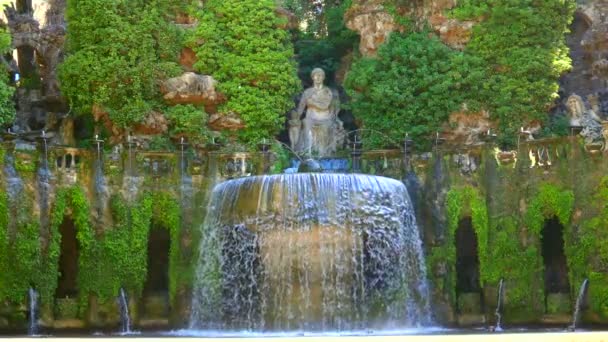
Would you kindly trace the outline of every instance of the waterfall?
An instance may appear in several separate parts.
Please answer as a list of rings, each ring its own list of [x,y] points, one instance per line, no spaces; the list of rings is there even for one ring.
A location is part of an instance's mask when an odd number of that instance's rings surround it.
[[[31,287],[28,292],[29,310],[29,316],[28,335],[33,336],[38,334],[38,314],[37,316],[38,310],[38,293]]]
[[[118,298],[119,307],[120,313],[120,319],[121,327],[120,334],[131,334],[131,323],[130,319],[128,299],[125,292],[123,288],[120,289],[120,294]]]
[[[40,220],[42,229],[46,232],[49,226],[50,219],[49,200],[49,196],[51,189],[51,180],[52,176],[50,170],[48,166],[48,158],[47,143],[44,137],[44,130],[42,139],[44,143],[43,147],[44,149],[43,159],[41,165],[38,169],[37,174],[37,183],[39,191]]]
[[[197,266],[190,324],[191,329],[236,329],[286,331],[293,330],[316,331],[341,331],[359,329],[388,329],[422,327],[432,323],[425,264],[420,236],[407,190],[401,182],[383,177],[349,174],[317,174],[313,173],[250,177],[224,182],[214,187],[207,210],[208,214],[202,227],[199,261]]]

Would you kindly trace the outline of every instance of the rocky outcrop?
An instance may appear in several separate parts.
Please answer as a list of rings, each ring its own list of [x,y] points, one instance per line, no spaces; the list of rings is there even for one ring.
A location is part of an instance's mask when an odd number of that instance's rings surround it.
[[[219,131],[226,130],[239,130],[245,128],[245,125],[241,118],[235,113],[217,113],[210,116],[208,122],[208,126],[213,130]]]
[[[224,97],[220,94],[216,92],[215,87],[216,82],[211,76],[201,75],[191,72],[187,72],[180,76],[164,81],[161,87],[161,91],[166,102],[173,105],[178,104],[202,104],[206,107],[214,106],[224,101]],[[207,111],[212,113],[212,110]]]
[[[346,26],[350,29],[359,32],[360,38],[359,48],[362,55],[367,57],[375,55],[380,45],[387,39],[391,32],[395,31],[398,27],[392,15],[387,12],[386,8],[382,5],[383,1],[375,0],[377,1],[356,0],[351,7],[345,14],[345,18]]]
[[[402,6],[397,9],[400,15],[409,16],[415,18],[414,24],[420,26],[428,23],[439,36],[443,42],[455,49],[463,49],[469,41],[474,21],[460,21],[448,18],[445,12],[456,5],[456,0],[415,0],[408,2],[408,6]],[[360,51],[363,56],[373,56],[379,47],[388,37],[391,32],[401,29],[384,5],[382,0],[355,0],[345,15],[347,27],[358,32],[361,36]]]

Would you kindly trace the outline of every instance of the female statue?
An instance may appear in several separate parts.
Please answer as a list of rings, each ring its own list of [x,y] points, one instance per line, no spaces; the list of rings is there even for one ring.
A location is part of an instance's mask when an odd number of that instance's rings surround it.
[[[325,72],[319,68],[315,68],[311,73],[311,77],[313,81],[313,86],[305,90],[296,111],[301,116],[306,109],[306,115],[302,122],[302,126],[296,149],[298,152],[302,152],[310,156],[314,155],[321,157],[328,156],[335,152],[338,139],[344,136],[343,132],[342,123],[338,118],[339,108],[339,97],[338,93],[323,84],[325,77]]]

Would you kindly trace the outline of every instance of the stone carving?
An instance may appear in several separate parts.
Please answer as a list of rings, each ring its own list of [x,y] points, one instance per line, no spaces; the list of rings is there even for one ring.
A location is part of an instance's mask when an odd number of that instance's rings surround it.
[[[306,115],[302,123],[302,128],[298,140],[296,151],[312,156],[324,157],[329,156],[336,151],[338,144],[344,141],[345,134],[342,123],[338,118],[340,107],[338,92],[324,85],[325,74],[322,69],[317,68],[312,71],[311,76],[313,80],[313,87],[306,89],[303,94],[297,108],[296,113],[301,116],[306,110]]]
[[[161,87],[161,91],[164,95],[164,99],[171,104],[216,104],[222,102],[223,98],[216,92],[215,87],[216,82],[211,76],[201,75],[191,72],[187,72],[180,76],[169,79],[164,82]]]
[[[601,120],[593,110],[585,108],[585,104],[580,96],[573,94],[568,99],[566,103],[570,116],[570,126],[579,126],[583,127],[580,135],[584,137],[586,144],[600,144],[604,145],[604,134]]]
[[[302,125],[302,123],[300,119],[300,114],[296,111],[294,110],[290,112],[290,120],[288,121],[289,129],[289,135],[291,147],[294,151],[295,150],[297,145]]]
[[[450,114],[449,121],[443,128],[447,142],[451,144],[455,144],[476,145],[484,143],[484,138],[487,137],[487,131],[494,131],[494,125],[490,119],[490,114],[486,111],[474,112],[461,111]]]

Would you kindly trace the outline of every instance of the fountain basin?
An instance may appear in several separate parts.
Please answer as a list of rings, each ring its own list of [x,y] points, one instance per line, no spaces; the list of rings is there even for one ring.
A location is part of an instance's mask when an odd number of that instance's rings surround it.
[[[420,237],[407,190],[401,182],[388,178],[365,175],[308,173],[243,178],[222,183],[215,187],[207,210],[209,214],[202,228],[200,254],[192,306],[191,329],[240,329],[272,331],[322,331],[416,327],[430,324],[430,309],[425,266]]]

